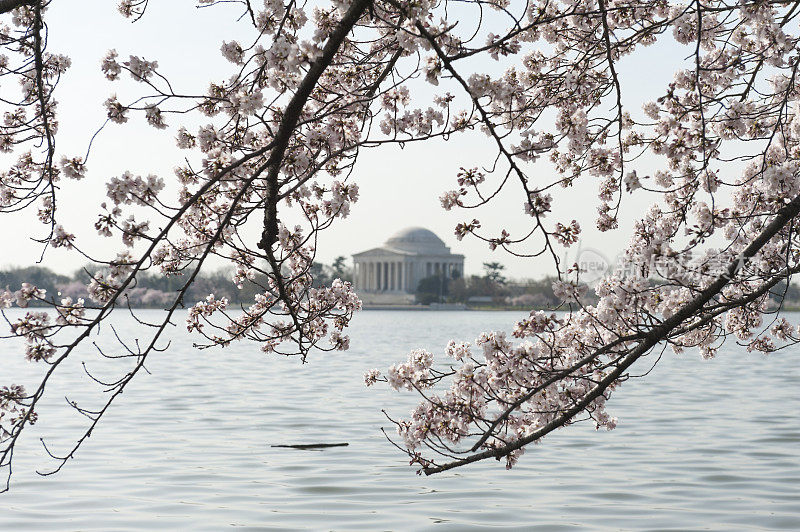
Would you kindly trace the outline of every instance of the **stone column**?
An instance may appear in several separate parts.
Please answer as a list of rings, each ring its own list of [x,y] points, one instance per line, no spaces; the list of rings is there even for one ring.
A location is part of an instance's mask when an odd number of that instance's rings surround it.
[[[404,263],[400,261],[396,262],[397,268],[397,292],[403,292],[403,271]]]
[[[407,291],[406,284],[406,265],[405,261],[401,262],[400,263],[401,268],[400,270],[401,276],[400,287],[400,291],[404,293]]]

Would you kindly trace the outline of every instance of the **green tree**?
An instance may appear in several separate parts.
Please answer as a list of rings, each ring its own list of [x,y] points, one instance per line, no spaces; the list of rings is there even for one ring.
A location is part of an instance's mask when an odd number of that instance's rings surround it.
[[[449,292],[449,280],[446,275],[440,273],[420,280],[415,294],[417,302],[423,304],[429,304],[435,302],[444,302]]]
[[[0,290],[7,288],[13,291],[20,289],[22,283],[29,283],[46,290],[46,300],[53,300],[55,297],[57,301],[58,292],[57,285],[68,282],[69,278],[63,275],[56,274],[51,269],[35,266],[30,267],[14,268],[0,273]],[[31,304],[37,305],[35,301]]]
[[[506,279],[502,272],[505,268],[505,266],[498,262],[484,262],[483,266],[485,273],[485,277],[494,283],[501,285],[506,284]]]
[[[333,280],[333,277],[330,272],[330,267],[321,263],[313,262],[310,268],[310,272],[313,277],[313,287],[329,286]]]
[[[352,282],[352,274],[351,269],[346,266],[346,260],[347,260],[345,256],[339,256],[335,258],[335,259],[331,267],[333,272],[333,278],[339,278],[344,281],[348,281]]]

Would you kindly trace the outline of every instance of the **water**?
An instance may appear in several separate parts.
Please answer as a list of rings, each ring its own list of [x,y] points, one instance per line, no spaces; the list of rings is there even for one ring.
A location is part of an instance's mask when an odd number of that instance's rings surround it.
[[[449,338],[473,339],[480,330],[507,330],[519,312],[371,312],[360,313],[352,328],[352,347],[350,352],[313,356],[308,364],[261,354],[257,347],[243,342],[225,350],[196,350],[181,329],[175,330],[170,351],[152,356],[147,365],[151,373],[139,375],[79,453],[57,476],[40,477],[32,470],[48,465],[35,438],[43,434],[56,450],[63,449],[83,421],[63,406],[64,391],[87,386],[76,365],[49,395],[49,407],[20,447],[10,494],[0,495],[0,530],[111,530],[174,529],[215,530],[232,527],[272,530],[479,530],[497,528],[536,530],[799,530],[800,522],[800,348],[765,356],[750,354],[732,344],[712,361],[702,361],[695,354],[665,355],[649,376],[626,383],[614,396],[608,410],[621,419],[617,430],[597,433],[588,425],[556,432],[528,451],[513,471],[492,460],[430,477],[416,476],[404,456],[385,440],[379,427],[391,428],[380,408],[403,417],[415,400],[411,394],[363,388],[362,371],[402,360],[412,347],[426,347],[439,355]],[[0,383],[38,368],[20,362],[18,353],[5,344],[0,349]],[[272,444],[349,442],[350,446],[317,450],[273,449]],[[132,320],[117,318],[120,334],[136,335]],[[632,369],[646,372],[648,360]],[[104,370],[97,362],[90,369]]]

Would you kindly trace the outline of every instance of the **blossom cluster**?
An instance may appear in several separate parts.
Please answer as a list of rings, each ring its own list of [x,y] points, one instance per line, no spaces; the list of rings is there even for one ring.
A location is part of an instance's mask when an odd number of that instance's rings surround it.
[[[613,428],[617,422],[605,410],[606,401],[622,380],[616,374],[655,348],[646,331],[656,330],[676,354],[692,348],[706,358],[714,356],[726,337],[732,335],[749,350],[768,353],[796,340],[800,331],[780,315],[767,320],[778,286],[800,270],[793,219],[800,190],[800,107],[794,79],[795,62],[786,55],[800,44],[800,35],[779,20],[790,15],[784,5],[761,3],[741,7],[720,2],[677,4],[662,2],[533,2],[505,35],[487,34],[484,43],[454,42],[457,30],[418,32],[434,55],[424,62],[425,77],[436,87],[448,74],[466,93],[467,109],[449,112],[460,128],[479,128],[497,148],[497,158],[482,172],[460,170],[458,188],[439,197],[444,210],[489,206],[509,179],[517,179],[525,192],[523,212],[532,220],[528,238],[512,238],[505,227],[483,235],[479,220],[459,223],[455,231],[458,239],[470,235],[517,254],[553,257],[558,278],[553,284],[553,293],[573,310],[559,319],[537,312],[515,324],[513,344],[501,333],[485,333],[475,342],[484,352],[477,356],[453,341],[446,350],[456,362],[438,368],[433,362],[396,364],[385,377],[376,369],[364,375],[368,385],[384,379],[395,389],[417,390],[424,397],[408,418],[395,421],[412,459],[428,471],[438,471],[435,459],[421,451],[426,449],[454,460],[446,466],[459,465],[464,455],[505,457],[512,466],[528,443],[538,441],[554,428],[569,425],[582,416],[592,419],[597,427]],[[579,222],[545,224],[556,206],[554,186],[572,187],[589,179],[597,191],[597,228],[602,231],[618,230],[620,206],[631,196],[655,199],[637,222],[617,268],[609,269],[594,288],[596,304],[588,304],[579,266],[563,271],[552,243],[570,246],[582,241]],[[625,106],[617,60],[654,43],[666,29],[678,43],[691,47],[690,59],[661,94],[644,104],[641,114]],[[491,57],[518,58],[499,74],[466,71],[455,62],[487,50]],[[395,115],[412,100],[398,88],[387,109]],[[656,169],[641,160],[643,152],[660,157]],[[768,224],[783,212],[791,213],[777,230]],[[548,182],[543,176],[554,168],[558,177]],[[550,165],[533,177],[534,164]],[[762,73],[762,63],[775,71]],[[398,129],[384,126],[387,135]],[[543,116],[555,117],[547,126]],[[527,43],[547,44],[539,49]]]
[[[455,225],[456,238],[478,238],[491,248],[554,263],[553,291],[569,314],[534,313],[514,325],[512,340],[500,332],[483,333],[472,343],[452,341],[446,348],[447,363],[437,364],[430,352],[414,349],[407,361],[364,376],[368,385],[385,380],[395,389],[422,393],[421,403],[396,425],[413,461],[430,468],[429,450],[454,458],[474,453],[503,458],[511,467],[529,444],[581,417],[609,430],[617,424],[604,407],[631,364],[654,349],[648,331],[677,352],[693,349],[710,358],[729,335],[752,351],[767,353],[798,340],[800,332],[780,315],[770,317],[773,294],[800,269],[795,208],[800,189],[800,106],[795,73],[800,42],[791,2],[677,2],[662,0],[534,0],[518,7],[504,1],[464,2],[456,16],[448,6],[428,0],[388,2],[360,0],[314,5],[269,0],[247,4],[251,35],[221,40],[214,48],[227,65],[207,84],[179,94],[158,62],[131,51],[108,50],[97,72],[120,87],[103,102],[110,127],[126,127],[137,120],[168,132],[184,155],[169,187],[164,177],[123,172],[110,178],[95,230],[124,249],[115,258],[99,257],[87,290],[100,311],[96,320],[86,319],[83,301],[49,298],[32,284],[0,292],[0,305],[48,303],[56,312],[31,312],[12,322],[13,334],[25,338],[27,358],[57,364],[117,307],[143,270],[190,281],[216,257],[230,262],[235,284],[259,287],[251,303],[238,313],[212,294],[190,308],[187,327],[209,345],[225,346],[241,338],[260,342],[265,352],[306,355],[315,350],[345,350],[351,345],[345,329],[361,304],[351,284],[340,280],[316,287],[311,274],[320,234],[348,216],[358,200],[359,155],[368,149],[483,134],[485,152],[466,150],[454,166],[455,184],[445,188],[439,200],[444,210],[484,209]],[[62,175],[81,187],[91,183],[85,158],[58,153],[55,87],[71,60],[46,50],[46,6],[20,6],[11,13],[12,29],[0,26],[0,78],[18,80],[17,93],[4,94],[0,149],[12,162],[0,172],[0,212],[14,212],[33,204],[49,235],[46,245],[86,254],[59,216],[56,183]],[[594,288],[596,298],[589,305],[578,267],[568,268],[559,258],[564,246],[580,247],[587,222],[561,218],[563,195],[578,188],[596,190],[595,226],[601,231],[618,231],[630,201],[652,202],[637,218],[621,261],[626,267],[609,272]],[[622,60],[666,38],[687,50],[670,83],[632,108]],[[512,188],[519,191],[520,230],[491,219],[492,207]],[[19,388],[0,388],[0,422],[36,406]],[[147,0],[121,0],[120,14],[138,21],[147,12]],[[144,361],[165,328],[155,328],[147,348],[126,350]],[[61,357],[52,338],[61,331],[76,333]],[[187,290],[179,288],[162,322],[168,325]],[[0,447],[0,468],[6,466],[14,449]],[[120,389],[143,366],[118,381]],[[208,8],[225,2],[198,0]],[[478,23],[466,29],[469,14]]]

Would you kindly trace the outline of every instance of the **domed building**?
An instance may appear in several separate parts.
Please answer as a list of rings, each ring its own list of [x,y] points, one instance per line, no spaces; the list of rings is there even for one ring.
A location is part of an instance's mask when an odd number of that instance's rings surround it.
[[[430,230],[420,227],[410,227],[400,231],[387,240],[384,246],[353,254],[355,288],[361,293],[414,293],[420,280],[443,272],[450,277],[459,277],[463,275],[464,255],[453,254],[443,241]]]

